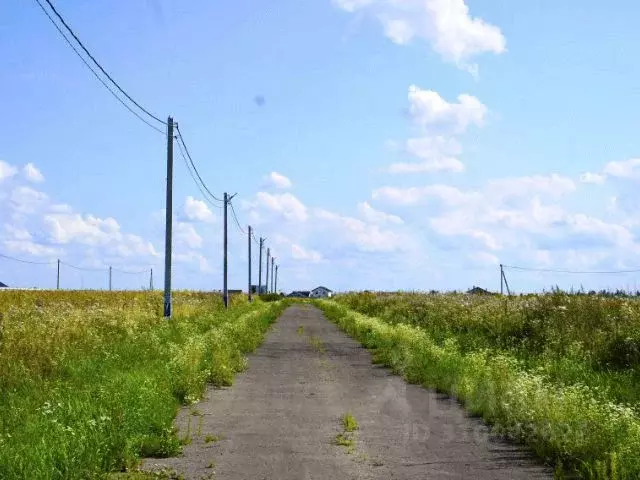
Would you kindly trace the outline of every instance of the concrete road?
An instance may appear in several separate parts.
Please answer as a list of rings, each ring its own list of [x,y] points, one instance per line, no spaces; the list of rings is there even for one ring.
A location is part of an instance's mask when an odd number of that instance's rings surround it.
[[[209,389],[202,403],[182,410],[176,420],[183,436],[190,429],[192,442],[185,447],[183,457],[145,461],[145,469],[173,468],[187,479],[215,478],[228,480],[431,479],[522,479],[553,478],[552,472],[519,448],[494,438],[480,420],[469,418],[456,402],[419,386],[409,385],[383,368],[372,365],[370,354],[326,319],[319,310],[309,306],[293,306],[286,311],[268,335],[264,344],[251,357],[248,371],[237,376],[234,386],[226,389]],[[359,424],[359,430],[345,437],[353,443],[349,446],[335,445],[336,436],[343,432],[342,418],[349,411]]]

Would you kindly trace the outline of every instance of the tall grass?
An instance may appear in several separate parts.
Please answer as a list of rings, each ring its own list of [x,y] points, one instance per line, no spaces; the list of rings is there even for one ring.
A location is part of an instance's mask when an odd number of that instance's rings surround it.
[[[453,394],[473,413],[481,416],[504,434],[528,445],[540,456],[556,466],[559,478],[567,471],[585,478],[640,479],[640,417],[638,413],[638,389],[631,384],[638,372],[632,349],[640,318],[638,304],[630,300],[566,295],[556,291],[551,295],[510,299],[499,297],[478,298],[460,295],[388,295],[354,294],[319,303],[327,315],[374,352],[376,360],[391,367],[410,381]]]
[[[527,370],[532,370],[559,384],[586,384],[606,398],[616,402],[637,405],[640,399],[640,299],[590,295],[574,295],[556,291],[548,294],[513,297],[461,295],[385,294],[350,294],[339,297],[337,301],[361,313],[381,318],[390,323],[416,326],[425,331],[440,345],[453,337],[462,352],[472,352],[485,349],[506,352],[520,360]]]
[[[261,302],[249,305],[243,297],[234,297],[230,310],[224,311],[219,295],[179,292],[175,296],[174,317],[170,322],[161,317],[162,298],[158,293],[106,292],[1,292],[0,298],[0,479],[63,479],[88,478],[107,471],[120,470],[135,465],[141,456],[165,456],[179,453],[180,445],[171,424],[180,403],[192,403],[202,395],[207,382],[222,385],[231,384],[234,373],[246,367],[243,354],[257,347],[269,325],[283,309],[283,303],[266,304]]]

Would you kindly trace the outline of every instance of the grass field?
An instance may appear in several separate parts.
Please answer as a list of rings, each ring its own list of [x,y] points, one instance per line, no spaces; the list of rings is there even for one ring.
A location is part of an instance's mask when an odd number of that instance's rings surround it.
[[[319,305],[329,317],[375,352],[376,361],[388,365],[408,380],[455,395],[474,414],[481,416],[503,434],[528,445],[540,456],[556,467],[557,478],[576,475],[582,478],[640,479],[640,318],[640,301],[635,299],[554,293],[519,297],[364,293],[344,295],[333,301],[320,301]]]
[[[177,292],[174,297],[174,317],[170,322],[162,318],[162,295],[156,292],[79,292],[6,291],[0,293],[0,479],[68,479],[96,477],[103,473],[135,466],[141,456],[167,456],[180,452],[180,441],[171,426],[179,405],[196,401],[204,391],[207,382],[222,385],[231,384],[234,374],[246,367],[245,353],[257,347],[269,325],[284,308],[283,302],[248,304],[244,297],[234,297],[230,310],[224,311],[220,297],[213,294]]]

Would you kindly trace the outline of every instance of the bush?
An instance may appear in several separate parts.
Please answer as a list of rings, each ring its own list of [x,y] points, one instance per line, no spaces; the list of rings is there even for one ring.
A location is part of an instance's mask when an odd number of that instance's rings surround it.
[[[207,381],[220,385],[230,384],[234,374],[247,366],[243,355],[257,346],[268,326],[284,308],[284,304],[247,303],[239,297],[228,310],[223,309],[220,295],[176,291],[174,298],[174,317],[170,320],[164,319],[161,312],[162,294],[157,292],[11,292],[0,292],[0,312],[2,335],[0,346],[0,478],[4,480],[23,479],[74,479],[97,478],[104,472],[123,469],[135,465],[141,455],[166,456],[178,453],[180,443],[171,427],[179,403],[192,403],[201,396]]]
[[[452,394],[473,414],[480,415],[500,433],[528,445],[542,458],[555,464],[558,475],[564,471],[583,479],[640,479],[640,426],[638,377],[640,361],[640,336],[635,333],[640,325],[640,303],[619,298],[570,295],[555,292],[547,295],[512,298],[471,298],[465,295],[369,294],[348,294],[331,301],[315,301],[330,319],[374,352],[374,362],[386,365],[409,381]],[[619,372],[607,369],[607,364],[624,370]]]
[[[265,302],[275,302],[281,300],[281,295],[277,293],[270,293],[266,294],[262,294],[259,296],[260,300],[264,301]]]

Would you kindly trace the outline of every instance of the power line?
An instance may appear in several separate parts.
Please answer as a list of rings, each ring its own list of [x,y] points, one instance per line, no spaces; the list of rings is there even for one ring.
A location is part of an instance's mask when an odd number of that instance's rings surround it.
[[[86,271],[101,272],[108,271],[108,267],[97,268],[83,267],[76,266],[62,261],[61,260],[59,264],[67,266],[76,270],[82,271]]]
[[[640,269],[625,270],[609,271],[578,271],[574,270],[552,269],[533,268],[525,267],[503,265],[504,269],[505,268],[516,270],[538,272],[558,273],[577,274],[617,274],[636,273],[640,273]]]
[[[167,123],[151,113],[137,102],[124,90],[120,86],[100,64],[88,50],[53,5],[50,0],[45,0],[46,2],[59,20],[66,29],[72,36],[87,55],[100,70],[115,86],[122,94],[142,111],[150,117],[163,125],[167,125]],[[40,1],[36,0],[41,7]]]
[[[119,273],[133,275],[137,275],[149,272],[151,267],[143,270],[137,271],[130,271],[122,270],[118,268],[112,266],[112,270]]]
[[[183,136],[178,125],[175,126],[178,132],[178,138],[184,149],[192,167],[200,182],[204,188],[213,199],[224,204],[223,200],[214,195],[209,189],[199,173],[191,156],[185,142],[184,141]]]
[[[206,201],[212,206],[219,209],[222,209],[222,206],[214,203],[209,198],[208,194],[203,189],[201,185],[198,181],[193,172],[186,157],[182,146],[179,141],[177,144],[180,153],[185,163],[185,165],[190,175],[194,182]]]
[[[20,263],[38,265],[52,265],[57,263],[57,261],[42,262],[32,261],[21,259],[14,257],[6,255],[0,253],[0,258],[2,258],[18,262]]]
[[[87,61],[72,43],[58,25],[41,3],[40,0],[35,0],[36,2],[66,42],[69,45],[84,64],[111,94],[128,110],[140,120],[156,131],[164,135],[165,133],[163,130],[151,124],[135,111],[124,101],[119,97],[116,93],[99,75]]]
[[[240,231],[241,232],[246,235],[248,233],[242,227],[239,221],[232,202],[229,202],[229,203],[231,207],[233,217],[237,226]]]
[[[260,244],[260,243],[255,237],[253,230],[252,229],[251,236],[255,244],[259,246]]]

